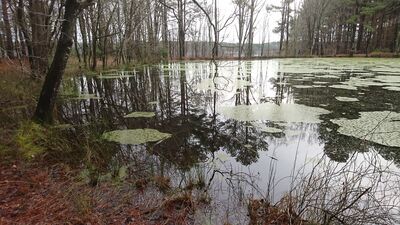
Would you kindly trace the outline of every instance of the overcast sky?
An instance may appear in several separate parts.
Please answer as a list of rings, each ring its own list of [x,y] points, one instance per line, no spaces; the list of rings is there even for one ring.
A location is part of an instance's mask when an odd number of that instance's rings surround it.
[[[272,33],[272,30],[276,27],[278,22],[280,19],[280,12],[273,12],[269,13],[267,17],[266,5],[280,5],[282,0],[258,0],[259,3],[264,5],[257,19],[256,24],[256,29],[254,37],[254,43],[260,43],[261,41],[263,22],[268,17],[268,22],[269,20],[267,31],[270,35],[270,42],[279,41],[279,34]],[[220,15],[226,19],[230,15],[231,15],[234,10],[234,5],[231,0],[217,0],[218,7],[220,11]],[[221,41],[228,42],[237,42],[237,34],[236,30],[237,24],[237,19],[232,25],[225,30],[221,36]],[[214,0],[206,0],[210,3]],[[297,0],[297,6],[301,0]],[[268,39],[265,40],[268,41]]]

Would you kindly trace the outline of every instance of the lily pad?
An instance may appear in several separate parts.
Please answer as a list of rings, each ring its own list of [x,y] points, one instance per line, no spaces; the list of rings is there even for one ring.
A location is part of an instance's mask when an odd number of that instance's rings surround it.
[[[400,87],[396,86],[389,86],[387,87],[383,87],[382,89],[393,91],[400,91]]]
[[[227,107],[221,107],[219,110],[220,113],[228,118],[231,118],[240,121],[261,121],[265,120],[277,122],[287,122],[310,123],[320,123],[319,116],[321,115],[330,113],[330,111],[321,108],[313,107],[297,104],[284,104],[278,105],[271,103],[261,103],[263,104],[251,105],[243,105]]]
[[[385,85],[385,84],[381,82],[377,82],[376,80],[368,79],[363,79],[355,77],[351,77],[348,81],[344,82],[342,82],[342,84],[356,87],[360,87],[377,86],[381,86]]]
[[[313,86],[309,85],[293,85],[294,88],[300,89],[304,89],[313,88]]]
[[[343,102],[358,102],[359,100],[357,98],[345,97],[336,97],[336,100]]]
[[[339,76],[331,75],[318,75],[320,76],[316,76],[316,78],[329,79],[340,79],[340,77]]]
[[[328,87],[332,88],[339,89],[354,90],[357,90],[357,87],[352,86],[348,85],[332,85]]]
[[[102,135],[103,138],[109,141],[117,142],[121,144],[130,144],[134,145],[147,143],[150,142],[155,142],[166,139],[171,137],[172,135],[168,133],[164,133],[157,131],[159,130],[151,129],[131,129],[129,130],[118,130],[107,132]]]
[[[336,119],[330,120],[334,123],[340,126],[338,132],[346,136],[350,136],[369,141],[377,143],[382,145],[394,147],[400,147],[400,113],[389,111],[375,111],[371,112],[360,112],[360,118],[351,120],[347,119]]]
[[[374,80],[386,83],[399,82],[400,82],[400,76],[376,76]]]
[[[329,84],[327,83],[329,82],[318,81],[314,81],[313,83],[317,85]]]
[[[142,117],[146,118],[150,118],[155,116],[155,113],[153,112],[134,112],[129,114],[128,114],[123,117],[126,118],[138,118]]]

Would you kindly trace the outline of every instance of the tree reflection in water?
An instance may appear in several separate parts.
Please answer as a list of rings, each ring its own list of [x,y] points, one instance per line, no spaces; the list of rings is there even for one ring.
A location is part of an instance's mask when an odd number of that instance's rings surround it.
[[[115,154],[109,160],[111,165],[134,165],[142,171],[131,171],[130,176],[136,176],[139,172],[150,171],[162,175],[173,177],[176,184],[181,186],[188,182],[188,177],[197,177],[211,187],[219,186],[217,181],[222,181],[235,189],[236,192],[266,196],[273,200],[272,189],[282,189],[275,192],[277,197],[287,190],[292,179],[288,179],[294,168],[302,168],[303,163],[324,154],[335,162],[347,162],[355,152],[367,152],[373,150],[380,153],[386,160],[394,161],[399,166],[400,160],[398,148],[388,148],[338,134],[337,129],[329,120],[337,117],[357,118],[358,112],[368,109],[378,110],[383,108],[384,104],[376,104],[372,95],[362,104],[350,105],[336,102],[335,96],[347,96],[351,91],[317,87],[296,89],[295,85],[312,85],[312,81],[298,79],[296,74],[282,73],[275,69],[281,66],[274,61],[263,62],[239,61],[237,62],[219,62],[217,67],[208,62],[188,63],[173,63],[161,65],[139,67],[124,73],[134,76],[111,79],[101,79],[95,76],[85,76],[73,77],[63,82],[64,91],[72,86],[79,93],[96,95],[101,99],[64,100],[58,104],[59,119],[75,125],[87,125],[91,131],[99,136],[105,131],[124,129],[150,128],[172,134],[172,137],[161,142],[135,146],[114,144]],[[282,133],[265,133],[251,122],[242,122],[227,118],[217,113],[220,106],[254,105],[267,102],[279,105],[295,103],[315,107],[323,107],[331,111],[331,114],[321,116],[322,123],[279,123],[268,121],[257,121],[263,125],[281,129]],[[156,116],[151,118],[123,118],[131,112],[155,112]],[[212,85],[205,88],[197,88],[203,81],[211,81]],[[388,103],[395,103],[396,98],[387,98]],[[348,79],[350,75],[346,72],[341,79]],[[328,81],[321,78],[316,80],[322,84]],[[279,184],[270,185],[277,180]],[[254,192],[255,187],[261,193]],[[214,179],[216,173],[219,179]]]

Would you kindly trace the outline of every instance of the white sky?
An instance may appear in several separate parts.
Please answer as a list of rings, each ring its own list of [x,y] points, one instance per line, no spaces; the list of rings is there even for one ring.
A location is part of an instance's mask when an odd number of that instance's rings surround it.
[[[279,34],[272,33],[272,30],[276,27],[278,22],[280,19],[280,12],[270,12],[268,15],[265,9],[266,5],[275,5],[279,6],[281,4],[281,0],[258,0],[259,4],[264,4],[264,6],[261,10],[256,22],[256,28],[254,36],[254,43],[260,43],[262,39],[261,37],[262,33],[263,22],[267,17],[269,22],[268,24],[267,31],[270,35],[269,42],[279,41]],[[221,22],[223,23],[228,16],[231,15],[234,10],[234,5],[231,0],[217,0],[220,16],[225,19]],[[237,20],[229,26],[231,27],[226,28],[221,35],[221,41],[228,42],[237,42],[237,34],[236,30],[237,24]],[[210,3],[214,0],[206,0]],[[265,42],[268,42],[268,38],[266,38]],[[297,0],[298,3],[301,0]]]

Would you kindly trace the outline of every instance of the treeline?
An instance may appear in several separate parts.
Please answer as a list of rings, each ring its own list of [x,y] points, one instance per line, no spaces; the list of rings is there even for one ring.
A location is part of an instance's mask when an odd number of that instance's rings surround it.
[[[400,48],[400,0],[305,0],[297,12],[293,12],[290,18],[291,27],[289,38],[290,42],[288,55],[333,55],[344,54],[348,55],[359,54],[368,54],[372,52],[382,52],[399,54]]]
[[[212,57],[250,57],[254,55],[261,56],[274,53],[267,43],[267,29],[265,20],[268,16],[265,7],[265,0],[232,0],[232,12],[226,12],[223,5],[219,5],[218,0],[201,1],[191,0],[93,0],[88,8],[84,9],[77,19],[74,32],[74,54],[82,66],[93,69],[100,67],[106,67],[111,64],[125,64],[134,61],[156,61],[162,59],[208,58]],[[60,35],[60,27],[65,9],[66,0],[3,0],[1,4],[0,45],[0,58],[9,58],[28,59],[33,76],[42,76],[48,68],[49,60],[54,53],[56,43]],[[262,42],[255,46],[254,39],[257,21],[263,21],[262,32]],[[232,44],[225,41],[227,37],[234,36],[239,42]]]
[[[278,55],[285,56],[356,54],[367,54],[373,51],[399,53],[400,45],[400,0],[282,0],[280,5],[269,5],[265,0],[232,0],[229,13],[217,0],[95,0],[76,18],[73,35],[74,45],[73,52],[81,66],[92,69],[106,67],[111,64],[126,64],[135,61],[155,61],[163,59],[206,58],[213,56],[235,58]],[[0,38],[0,59],[27,59],[34,77],[40,77],[47,72],[59,36],[67,0],[1,0]],[[280,13],[280,20],[274,30],[280,37],[278,51],[270,48],[269,22],[271,13]],[[237,40],[235,44],[226,44],[227,37],[233,37]],[[257,36],[257,43],[253,42]]]

